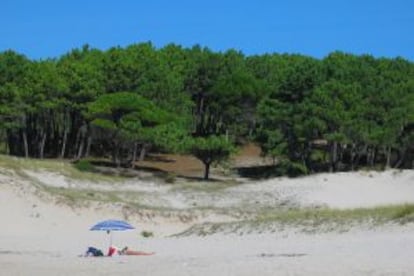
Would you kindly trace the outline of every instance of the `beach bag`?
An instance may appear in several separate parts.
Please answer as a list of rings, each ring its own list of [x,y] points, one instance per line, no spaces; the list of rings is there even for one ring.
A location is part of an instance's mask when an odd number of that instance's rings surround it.
[[[89,253],[96,257],[100,256],[104,256],[103,252],[101,250],[94,247],[88,247],[87,254],[89,254]]]

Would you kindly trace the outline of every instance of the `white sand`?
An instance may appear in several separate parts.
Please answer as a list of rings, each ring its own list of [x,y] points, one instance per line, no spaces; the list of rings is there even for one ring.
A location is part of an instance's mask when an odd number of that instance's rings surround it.
[[[119,209],[95,206],[73,209],[67,206],[56,204],[52,198],[38,197],[31,183],[12,175],[8,172],[0,171],[0,199],[2,203],[0,217],[3,224],[0,230],[0,275],[285,275],[414,275],[414,224],[398,225],[388,225],[372,228],[365,225],[344,233],[335,232],[308,234],[298,232],[294,229],[285,229],[275,233],[236,235],[217,234],[205,237],[195,237],[169,238],[168,235],[181,231],[190,226],[170,220],[146,221],[131,217],[130,222],[137,226],[136,230],[114,233],[114,244],[120,246],[127,245],[134,249],[146,251],[155,251],[157,255],[146,257],[121,256],[110,258],[83,258],[78,256],[90,245],[107,249],[109,239],[106,233],[87,230],[96,222],[110,218],[122,218]],[[342,208],[367,207],[408,202],[414,204],[414,171],[389,171],[382,173],[363,173],[325,174],[299,179],[280,179],[248,184],[226,189],[220,197],[212,198],[194,195],[206,204],[234,206],[258,202],[266,206],[285,200],[289,200],[301,206],[320,205]],[[181,206],[188,206],[191,202],[184,196],[171,195],[162,190],[175,201],[182,199]],[[156,238],[144,239],[139,234],[143,229],[152,231],[156,234]],[[51,181],[59,181],[52,177]]]

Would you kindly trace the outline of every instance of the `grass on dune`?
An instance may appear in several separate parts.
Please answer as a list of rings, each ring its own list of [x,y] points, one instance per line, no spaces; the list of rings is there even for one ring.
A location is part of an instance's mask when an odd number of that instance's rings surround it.
[[[266,211],[258,215],[256,221],[260,223],[271,222],[294,223],[310,221],[314,223],[334,222],[363,221],[369,220],[380,223],[391,221],[399,221],[404,222],[414,220],[414,204],[404,204],[400,205],[395,205],[383,206],[372,208],[340,209],[316,208],[318,209],[295,209],[283,211]]]
[[[58,187],[43,186],[43,190],[53,195],[58,196],[65,200],[65,203],[72,205],[74,204],[79,205],[84,204],[90,201],[95,201],[105,203],[111,203],[122,202],[122,199],[118,196],[116,192],[108,192],[110,191],[104,192],[102,191],[98,192],[93,190],[79,189],[70,189]]]
[[[277,232],[287,227],[293,227],[298,230],[309,233],[314,233],[330,231],[347,231],[353,227],[360,225],[368,225],[373,227],[388,223],[397,223],[402,224],[410,222],[414,222],[414,204],[405,204],[401,205],[395,205],[372,208],[363,208],[343,210],[335,209],[302,209],[280,210],[269,210],[261,212],[256,218],[229,222],[213,223],[206,223],[194,225],[175,236],[186,236],[193,235],[204,236],[218,233],[242,235],[248,233]]]
[[[202,181],[180,182],[175,183],[172,187],[172,191],[176,190],[194,192],[212,192],[212,193],[221,191],[241,184],[236,181],[231,180],[227,180],[225,181],[220,181],[214,182],[212,181],[208,182]]]
[[[61,174],[69,178],[79,180],[90,181],[111,182],[111,183],[123,180],[124,178],[119,176],[105,175],[98,173],[86,172],[76,169],[72,163],[66,160],[60,160],[52,159],[54,160],[42,159],[22,158],[6,156],[7,155],[0,155],[0,167],[13,170],[20,174],[24,170],[32,170],[36,171],[43,170]]]

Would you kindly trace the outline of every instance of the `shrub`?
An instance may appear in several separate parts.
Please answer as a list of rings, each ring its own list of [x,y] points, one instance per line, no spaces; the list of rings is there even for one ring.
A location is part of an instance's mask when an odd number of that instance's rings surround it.
[[[308,171],[305,165],[301,163],[288,160],[283,160],[275,167],[275,171],[276,175],[282,176],[286,175],[290,177],[295,177],[304,175],[308,174]]]
[[[154,237],[153,232],[147,231],[143,231],[142,230],[141,235],[145,238],[153,237],[153,235]]]
[[[87,160],[80,160],[74,164],[75,168],[79,170],[79,171],[86,172],[93,172],[95,169],[93,165]]]
[[[176,174],[174,173],[168,173],[165,179],[165,182],[168,183],[172,184],[175,183],[176,179]]]

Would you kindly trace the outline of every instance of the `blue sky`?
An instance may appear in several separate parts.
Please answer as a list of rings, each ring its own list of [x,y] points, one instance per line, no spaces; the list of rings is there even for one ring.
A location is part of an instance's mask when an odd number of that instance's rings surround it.
[[[283,1],[259,0],[207,0],[201,1],[191,0],[148,0],[144,1],[136,0],[75,0],[69,1],[47,0],[1,0],[0,11],[0,51],[12,49],[34,59],[56,57],[84,44],[104,50],[114,46],[124,46],[135,43],[151,41],[159,48],[169,43],[179,44],[189,48],[196,43],[221,52],[233,47],[248,55],[268,53],[298,53],[321,58],[333,51],[339,50],[356,54],[371,54],[377,57],[393,57],[400,56],[414,61],[414,1],[410,0],[377,1],[369,0],[308,0],[287,0]]]

